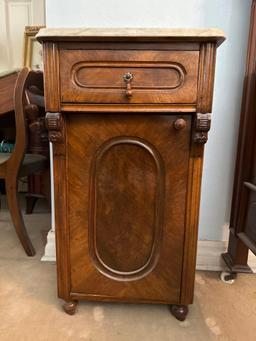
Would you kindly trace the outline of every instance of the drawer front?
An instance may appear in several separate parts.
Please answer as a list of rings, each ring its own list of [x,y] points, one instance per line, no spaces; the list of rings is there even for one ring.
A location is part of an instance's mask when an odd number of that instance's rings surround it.
[[[175,104],[179,103],[184,104],[192,104],[196,103],[197,93],[197,84],[199,53],[198,51],[148,51],[123,50],[60,50],[60,67],[61,101],[65,103],[96,103],[109,104],[122,103],[147,104],[162,103]]]

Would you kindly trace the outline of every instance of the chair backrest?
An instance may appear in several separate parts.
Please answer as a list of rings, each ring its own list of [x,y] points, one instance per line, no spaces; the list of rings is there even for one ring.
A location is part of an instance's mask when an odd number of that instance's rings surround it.
[[[17,167],[17,173],[24,158],[27,147],[27,132],[26,111],[36,106],[40,106],[43,104],[41,103],[43,96],[43,73],[40,71],[31,71],[28,67],[24,67],[20,72],[17,79],[14,91],[14,106],[15,114],[16,136],[14,149],[10,158],[8,162],[10,165],[10,167]]]

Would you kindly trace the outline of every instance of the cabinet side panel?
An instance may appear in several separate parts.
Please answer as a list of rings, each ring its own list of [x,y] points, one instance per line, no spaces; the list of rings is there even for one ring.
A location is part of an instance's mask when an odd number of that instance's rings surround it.
[[[203,157],[191,157],[189,163],[189,171],[188,190],[187,194],[186,215],[185,240],[184,249],[184,257],[182,278],[181,299],[181,304],[190,304],[193,302],[195,273],[196,259],[197,247],[198,231],[199,211],[200,203],[201,181],[202,171]]]
[[[69,244],[68,210],[67,207],[67,186],[66,179],[67,181],[66,160],[67,155],[66,152],[66,128],[65,117],[58,113],[47,113],[46,120],[49,131],[49,138],[52,143],[53,141],[53,154],[54,176],[54,196],[56,211],[52,214],[55,214],[56,238],[56,251],[58,292],[58,296],[67,301],[69,300],[70,288],[70,267]]]
[[[185,233],[184,250],[183,267],[181,293],[181,304],[191,304],[193,301],[196,261],[198,230],[201,187],[204,148],[204,144],[207,140],[207,133],[211,124],[207,120],[212,109],[212,102],[214,82],[214,77],[216,54],[216,43],[202,43],[200,50],[198,82],[197,112],[203,114],[199,117],[202,121],[202,127],[198,120],[198,115],[195,116],[192,124],[191,149],[190,154],[188,188],[187,193]],[[194,138],[198,130],[199,128],[199,139]],[[203,122],[207,122],[207,130],[203,123]]]

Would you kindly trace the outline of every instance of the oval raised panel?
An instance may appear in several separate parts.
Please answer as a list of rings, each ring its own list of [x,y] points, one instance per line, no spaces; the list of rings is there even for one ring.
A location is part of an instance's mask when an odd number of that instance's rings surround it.
[[[162,232],[163,216],[164,184],[164,167],[162,159],[158,151],[148,142],[139,138],[127,137],[118,137],[107,141],[98,150],[92,164],[91,183],[89,243],[89,249],[90,255],[99,271],[107,276],[117,280],[133,280],[143,277],[152,271],[157,262],[159,256]]]
[[[85,62],[76,64],[73,70],[73,81],[77,86],[89,89],[122,89],[126,86],[123,80],[123,75],[129,72],[133,74],[132,88],[136,90],[171,90],[179,88],[183,85],[185,78],[185,72],[182,66],[176,63],[140,63],[136,62],[122,63],[111,62],[105,63],[96,63]]]

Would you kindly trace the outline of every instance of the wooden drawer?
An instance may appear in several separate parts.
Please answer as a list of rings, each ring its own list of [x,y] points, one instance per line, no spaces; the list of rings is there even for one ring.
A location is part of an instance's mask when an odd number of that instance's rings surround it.
[[[196,103],[197,95],[197,81],[198,73],[199,51],[155,51],[151,50],[147,51],[125,50],[66,50],[64,49],[60,51],[60,79],[61,101],[65,103],[89,103],[112,104],[116,103],[147,104],[161,104],[166,103],[171,104],[175,103],[179,104],[192,104]],[[133,78],[130,82],[125,81],[124,75],[131,74]]]

